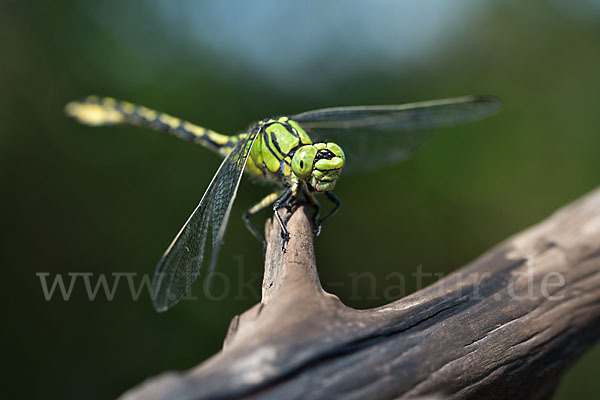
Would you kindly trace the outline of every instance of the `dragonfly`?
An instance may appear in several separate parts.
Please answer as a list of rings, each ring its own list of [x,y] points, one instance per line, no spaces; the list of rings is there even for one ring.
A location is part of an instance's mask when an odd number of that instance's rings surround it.
[[[223,160],[199,203],[160,259],[153,278],[153,306],[159,312],[165,311],[177,304],[185,295],[199,275],[205,258],[205,246],[210,235],[212,247],[209,268],[209,277],[215,267],[235,197],[243,174],[274,183],[276,189],[243,213],[243,220],[249,231],[265,245],[265,239],[251,221],[251,217],[271,206],[282,233],[284,251],[290,234],[279,211],[284,207],[290,210],[297,201],[303,201],[314,208],[312,220],[316,236],[320,233],[322,224],[337,211],[341,203],[333,191],[340,176],[372,169],[405,160],[431,137],[434,128],[479,120],[494,114],[500,110],[502,104],[496,97],[485,95],[466,96],[396,105],[374,105],[325,108],[295,114],[262,119],[238,135],[225,135],[149,108],[109,97],[91,96],[68,103],[65,108],[66,113],[80,122],[92,126],[128,124],[150,128],[208,148],[221,156]],[[316,194],[324,195],[332,204],[330,211],[322,217]]]

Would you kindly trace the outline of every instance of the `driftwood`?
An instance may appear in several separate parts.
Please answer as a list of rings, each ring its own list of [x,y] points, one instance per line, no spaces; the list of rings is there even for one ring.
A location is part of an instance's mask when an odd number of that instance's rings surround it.
[[[600,335],[600,194],[600,189],[558,212],[545,221],[511,238],[453,274],[418,292],[382,307],[366,310],[355,310],[344,305],[336,296],[326,293],[321,287],[317,273],[311,228],[303,209],[296,210],[289,221],[291,237],[286,254],[282,253],[279,226],[267,222],[268,244],[261,303],[233,319],[222,351],[193,369],[183,373],[167,373],[147,381],[123,395],[123,399],[193,399],[242,397],[300,399],[308,398],[381,399],[438,396],[442,398],[533,399],[550,397],[565,371]]]

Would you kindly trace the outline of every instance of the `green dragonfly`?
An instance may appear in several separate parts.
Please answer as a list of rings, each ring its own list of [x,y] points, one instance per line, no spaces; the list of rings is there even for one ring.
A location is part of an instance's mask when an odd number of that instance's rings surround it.
[[[176,136],[187,141],[200,144],[221,155],[224,159],[198,205],[159,261],[153,280],[154,306],[157,311],[165,311],[178,303],[198,276],[203,262],[207,237],[211,234],[212,252],[209,267],[210,274],[214,269],[235,196],[243,173],[277,184],[279,188],[243,213],[243,220],[252,234],[264,243],[264,237],[251,222],[250,217],[271,206],[283,233],[283,252],[290,235],[279,212],[282,207],[290,208],[298,201],[303,201],[314,208],[315,235],[319,234],[323,222],[337,211],[341,202],[332,192],[340,175],[374,168],[404,160],[431,136],[431,129],[481,119],[499,111],[502,103],[494,97],[478,95],[397,105],[340,107],[321,109],[293,115],[264,119],[253,124],[244,132],[233,136],[224,135],[214,131],[145,107],[107,97],[92,96],[67,104],[65,112],[82,123],[94,126],[118,124],[130,124],[147,127]],[[332,209],[322,218],[319,214],[319,205],[315,195],[320,192],[333,203]]]

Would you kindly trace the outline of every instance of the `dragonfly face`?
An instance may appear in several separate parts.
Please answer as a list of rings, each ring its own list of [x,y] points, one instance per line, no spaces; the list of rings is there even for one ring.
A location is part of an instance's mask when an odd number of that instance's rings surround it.
[[[297,150],[292,159],[291,165],[293,173],[300,179],[305,180],[316,192],[327,192],[333,190],[344,165],[345,159],[344,153],[340,146],[332,142],[318,143],[303,146]]]

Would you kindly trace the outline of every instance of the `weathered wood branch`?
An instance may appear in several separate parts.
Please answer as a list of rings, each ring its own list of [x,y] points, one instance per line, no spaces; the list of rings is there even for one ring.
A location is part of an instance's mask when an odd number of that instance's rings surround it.
[[[291,235],[287,253],[282,253],[279,226],[267,223],[268,244],[261,303],[233,319],[222,351],[190,371],[182,373],[167,373],[150,380],[124,394],[124,399],[186,399],[254,397],[269,399],[333,398],[370,399],[410,398],[437,394],[446,398],[529,399],[546,398],[552,394],[562,374],[600,336],[600,194],[600,189],[555,214],[545,221],[511,238],[453,274],[421,291],[382,307],[368,310],[351,309],[323,290],[318,279],[310,224],[302,208],[292,215],[288,225]]]

